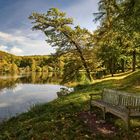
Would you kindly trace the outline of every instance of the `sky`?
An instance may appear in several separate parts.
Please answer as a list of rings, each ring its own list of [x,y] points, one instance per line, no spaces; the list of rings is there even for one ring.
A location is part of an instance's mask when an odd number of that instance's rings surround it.
[[[64,12],[66,12],[68,17],[72,17],[74,20],[74,24],[75,26],[79,25],[83,28],[87,28],[88,30],[92,31],[96,29],[98,25],[93,22],[94,16],[93,18],[93,13],[98,11],[98,4],[99,0],[0,0],[0,49],[1,51],[5,51],[13,54],[21,56],[26,55],[48,55],[55,52],[54,48],[51,47],[45,40],[45,36],[42,32],[38,31],[32,31],[32,26],[31,22],[28,18],[31,14],[33,12],[46,13],[50,8],[54,7],[59,9]]]

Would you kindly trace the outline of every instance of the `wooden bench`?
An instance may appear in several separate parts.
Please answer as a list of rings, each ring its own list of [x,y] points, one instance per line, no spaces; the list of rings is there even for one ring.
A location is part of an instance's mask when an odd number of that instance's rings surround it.
[[[92,97],[94,97],[100,94],[90,94],[90,111],[91,111],[93,106],[99,107],[103,112],[103,117],[105,120],[105,115],[106,113],[110,113],[115,115],[124,120],[127,126],[127,129],[129,129],[130,125],[130,119],[133,117],[140,117],[140,96],[134,95],[132,94],[119,91],[107,89],[104,89],[101,95],[101,97],[102,98],[94,100],[96,99]]]

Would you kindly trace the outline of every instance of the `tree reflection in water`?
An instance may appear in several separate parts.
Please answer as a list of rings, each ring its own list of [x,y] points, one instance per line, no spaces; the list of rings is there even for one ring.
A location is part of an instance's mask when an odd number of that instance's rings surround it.
[[[39,73],[32,72],[34,73],[29,73],[18,76],[16,75],[4,75],[0,76],[0,89],[6,88],[11,89],[15,88],[16,86],[16,84],[22,84],[20,83],[27,84],[45,84],[47,83],[58,84],[60,83],[62,78],[61,79],[62,75],[59,73],[47,73],[37,72]]]

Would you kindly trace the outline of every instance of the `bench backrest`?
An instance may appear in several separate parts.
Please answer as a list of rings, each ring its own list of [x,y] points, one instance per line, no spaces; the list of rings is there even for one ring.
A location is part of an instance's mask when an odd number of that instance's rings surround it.
[[[104,89],[103,93],[102,98],[105,102],[115,105],[124,106],[140,106],[140,96],[134,95],[132,94],[119,91],[116,90]]]
[[[106,89],[104,89],[102,95],[102,100],[106,102],[114,105],[118,105],[119,103],[119,97],[116,90]]]
[[[120,95],[120,99],[119,104],[122,106],[140,106],[140,96],[130,95],[122,95],[124,94]]]

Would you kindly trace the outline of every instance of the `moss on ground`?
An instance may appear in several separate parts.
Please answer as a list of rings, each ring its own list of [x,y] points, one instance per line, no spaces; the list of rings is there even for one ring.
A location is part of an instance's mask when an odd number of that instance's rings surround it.
[[[98,83],[83,85],[78,85],[75,87],[75,91],[71,94],[64,97],[59,98],[49,103],[39,105],[35,105],[31,110],[16,117],[14,117],[7,121],[2,123],[0,126],[0,140],[73,140],[100,139],[127,139],[126,132],[124,128],[123,123],[120,119],[114,118],[108,123],[113,123],[117,127],[121,128],[117,135],[112,137],[108,136],[105,136],[101,134],[94,135],[88,126],[81,120],[80,120],[78,116],[79,112],[88,111],[89,109],[89,93],[100,93],[103,88],[113,88],[122,90],[129,91],[136,93],[140,93],[140,88],[138,88],[140,85],[140,72],[138,71],[122,79],[115,79],[103,80],[96,82]],[[140,132],[138,128],[137,128],[130,132],[130,139],[140,139]],[[135,125],[139,125],[140,121],[133,121],[133,128]],[[99,113],[100,115],[100,110]]]

